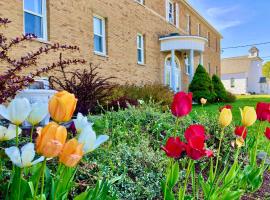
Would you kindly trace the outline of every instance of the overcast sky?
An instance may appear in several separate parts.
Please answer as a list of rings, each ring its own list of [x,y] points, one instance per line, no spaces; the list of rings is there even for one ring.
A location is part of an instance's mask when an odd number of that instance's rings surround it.
[[[270,0],[188,0],[194,8],[210,22],[216,29],[220,31],[223,36],[222,45],[223,48],[228,47],[267,42],[270,42]],[[243,55],[247,55],[250,47],[245,48],[229,49],[223,51],[221,55],[223,57],[227,57]],[[270,60],[270,43],[265,45],[258,45],[257,47],[260,51],[260,56],[265,60]]]

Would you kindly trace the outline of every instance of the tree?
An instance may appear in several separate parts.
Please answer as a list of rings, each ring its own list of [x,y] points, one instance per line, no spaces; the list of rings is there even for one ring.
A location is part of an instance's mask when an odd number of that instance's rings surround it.
[[[212,81],[209,75],[206,71],[204,67],[201,65],[200,64],[197,68],[192,81],[189,86],[189,91],[193,93],[193,100],[199,103],[201,98],[204,98],[208,100],[208,102],[212,102],[215,100],[216,94],[215,94],[213,86]]]
[[[225,101],[227,97],[227,93],[225,88],[219,77],[217,75],[213,75],[212,77],[212,81],[214,89],[215,95],[216,93],[216,98],[215,100],[219,102],[221,102]]]
[[[263,66],[262,71],[263,76],[267,78],[270,78],[270,61],[266,62]]]

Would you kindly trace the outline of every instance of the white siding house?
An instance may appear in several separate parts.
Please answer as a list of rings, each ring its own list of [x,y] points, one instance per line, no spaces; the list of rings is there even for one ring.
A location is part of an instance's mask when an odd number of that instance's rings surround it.
[[[250,93],[263,94],[270,93],[270,89],[269,84],[266,78],[262,76],[262,72],[263,60],[259,56],[259,51],[256,47],[252,47],[249,51],[249,55],[236,57],[225,58],[221,60],[221,79],[226,89],[231,92],[235,94],[246,94]]]

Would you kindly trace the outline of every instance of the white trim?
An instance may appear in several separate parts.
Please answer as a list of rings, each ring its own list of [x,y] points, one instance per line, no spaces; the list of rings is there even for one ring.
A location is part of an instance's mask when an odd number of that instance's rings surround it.
[[[144,35],[140,33],[137,33],[137,39],[136,37],[137,43],[137,63],[141,65],[142,65],[146,64],[144,62],[145,59],[144,58]],[[143,60],[139,61],[138,58],[138,50],[141,50],[141,59]],[[139,47],[139,40],[141,40],[140,43],[141,43],[141,47]]]
[[[164,85],[166,85],[170,87],[173,85],[172,80],[172,72],[173,74],[171,67],[172,67],[171,65],[169,66],[167,65],[167,61],[170,57],[172,60],[172,54],[168,54],[165,58],[164,65],[164,73],[163,77]],[[182,87],[182,71],[180,63],[180,61],[176,55],[173,57],[175,58],[175,62],[176,66],[179,66],[175,68],[177,68],[179,73],[178,80],[179,89],[177,90],[181,91]],[[169,70],[170,76],[169,85],[167,85],[166,81],[167,83],[166,74],[167,70]],[[169,67],[171,68],[168,68]]]
[[[93,32],[94,36],[96,35],[102,38],[102,50],[104,51],[96,51],[94,46],[93,48],[95,49],[93,50],[95,54],[99,55],[106,56],[106,51],[107,53],[106,46],[106,31],[105,18],[95,14],[93,14]],[[101,24],[102,32],[100,36],[100,34],[96,34],[94,30],[95,30],[94,23],[95,18],[99,19],[101,20]]]
[[[169,23],[174,25],[175,20],[174,17],[174,10],[175,12],[174,4],[172,0],[166,0],[166,19]],[[170,12],[170,4],[172,7],[172,12]],[[171,13],[171,17],[170,19],[170,15]]]
[[[40,17],[41,19],[42,33],[43,37],[39,38],[36,39],[38,39],[46,41],[48,40],[47,25],[47,5],[46,0],[42,0],[41,3],[41,9],[42,7],[41,13],[43,14],[36,13],[32,11],[25,9],[24,8],[24,0],[23,1],[23,33],[26,34],[25,29],[25,13],[26,13],[36,16]]]

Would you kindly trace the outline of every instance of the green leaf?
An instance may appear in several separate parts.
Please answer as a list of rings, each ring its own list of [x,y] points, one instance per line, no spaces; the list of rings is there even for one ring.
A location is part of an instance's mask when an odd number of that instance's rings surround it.
[[[168,184],[170,188],[173,188],[176,184],[179,178],[179,166],[178,162],[175,162],[174,165],[173,165],[170,173],[169,176]]]

